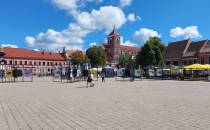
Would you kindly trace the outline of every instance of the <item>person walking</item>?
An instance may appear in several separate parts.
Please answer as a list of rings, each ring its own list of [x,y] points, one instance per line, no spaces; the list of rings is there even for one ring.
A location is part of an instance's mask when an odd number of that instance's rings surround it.
[[[93,79],[93,75],[89,72],[87,79],[87,88],[90,87],[94,87],[94,84],[92,83]]]
[[[105,82],[105,72],[103,70],[101,73],[102,83]]]

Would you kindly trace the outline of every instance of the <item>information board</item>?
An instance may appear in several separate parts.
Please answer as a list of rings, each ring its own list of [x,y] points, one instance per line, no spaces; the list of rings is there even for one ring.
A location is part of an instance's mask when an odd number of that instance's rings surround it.
[[[6,78],[12,78],[13,76],[13,70],[6,70]]]
[[[26,77],[32,77],[32,70],[23,70],[23,76]]]

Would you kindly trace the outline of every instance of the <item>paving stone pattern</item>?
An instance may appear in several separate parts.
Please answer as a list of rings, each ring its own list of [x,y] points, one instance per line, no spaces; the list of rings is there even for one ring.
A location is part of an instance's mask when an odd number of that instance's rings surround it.
[[[131,82],[125,81],[116,81],[113,79],[108,79],[103,85],[101,81],[95,82],[96,86],[93,88],[86,88],[86,82],[66,83],[52,82],[50,78],[35,78],[33,83],[29,82],[21,83],[0,83],[0,130],[210,130],[210,83],[198,81],[194,82],[190,81],[161,81],[147,80]]]

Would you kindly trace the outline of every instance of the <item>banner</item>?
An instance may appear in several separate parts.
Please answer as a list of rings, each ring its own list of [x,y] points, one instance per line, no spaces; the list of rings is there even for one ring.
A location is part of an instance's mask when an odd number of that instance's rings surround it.
[[[12,78],[13,76],[13,70],[6,70],[6,78]]]
[[[17,69],[13,70],[13,75],[15,78],[20,77],[22,77],[23,73],[22,75],[22,70],[18,70]]]
[[[4,78],[5,74],[5,71],[4,70],[0,70],[0,79]]]
[[[26,77],[32,77],[32,70],[23,70],[23,76]]]
[[[23,74],[22,70],[17,70],[17,77],[22,77],[23,75]]]

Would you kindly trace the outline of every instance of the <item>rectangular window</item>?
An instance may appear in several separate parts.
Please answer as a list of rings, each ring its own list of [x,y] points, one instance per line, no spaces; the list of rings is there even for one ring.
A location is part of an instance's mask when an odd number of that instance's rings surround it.
[[[34,65],[36,66],[36,61],[34,61]]]
[[[43,66],[45,66],[45,62],[43,62]]]
[[[19,61],[19,64],[22,65],[23,64],[22,61]]]
[[[32,65],[32,61],[30,61],[30,65]]]
[[[12,65],[12,60],[10,60],[9,64]]]
[[[50,65],[48,61],[47,64],[48,67]]]
[[[16,66],[18,64],[16,60],[15,63]]]
[[[39,62],[39,66],[41,66],[41,62]]]
[[[25,65],[27,65],[27,61],[25,61]]]

